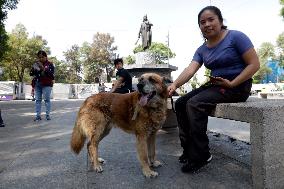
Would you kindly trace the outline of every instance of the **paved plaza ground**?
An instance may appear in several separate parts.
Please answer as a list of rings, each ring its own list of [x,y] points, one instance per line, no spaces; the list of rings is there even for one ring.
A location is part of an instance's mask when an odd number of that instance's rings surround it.
[[[100,156],[106,160],[106,165],[103,166],[104,172],[100,174],[90,170],[86,148],[77,156],[70,151],[69,142],[77,112],[83,100],[58,100],[52,102],[52,121],[33,122],[34,110],[34,102],[30,101],[18,101],[0,102],[0,106],[6,127],[0,128],[0,189],[16,189],[21,188],[25,189],[52,188],[67,188],[128,189],[128,188],[143,189],[177,189],[181,188],[194,189],[252,188],[250,164],[250,145],[232,138],[212,132],[208,133],[210,140],[210,145],[213,156],[212,162],[195,174],[183,174],[180,170],[181,166],[177,160],[182,151],[179,141],[177,128],[163,129],[159,131],[157,138],[157,158],[163,162],[163,166],[156,169],[159,174],[158,178],[150,179],[146,179],[142,174],[139,163],[137,159],[134,136],[127,134],[116,128],[100,143],[99,150]],[[209,124],[209,128],[214,131],[225,131],[222,127],[229,128],[227,132],[231,132],[236,138],[239,137],[243,140],[248,141],[249,137],[248,132],[249,128],[241,129],[242,123],[231,122],[210,118]]]

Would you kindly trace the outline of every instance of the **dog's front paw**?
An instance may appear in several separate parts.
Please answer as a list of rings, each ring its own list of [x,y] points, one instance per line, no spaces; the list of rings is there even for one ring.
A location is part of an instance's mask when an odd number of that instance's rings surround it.
[[[151,162],[151,167],[157,168],[158,167],[162,166],[162,163],[160,161],[156,160],[153,162]]]
[[[96,172],[99,173],[103,172],[103,169],[101,165],[97,166],[95,166],[93,167]]]
[[[146,170],[148,171],[143,171],[144,176],[148,178],[153,178],[158,176],[158,173],[154,171],[150,170]]]
[[[105,160],[102,158],[98,158],[99,163],[103,164],[104,165],[105,164]]]

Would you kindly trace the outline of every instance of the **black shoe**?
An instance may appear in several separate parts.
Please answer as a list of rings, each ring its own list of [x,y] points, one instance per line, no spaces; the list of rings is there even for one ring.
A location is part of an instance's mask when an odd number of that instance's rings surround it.
[[[0,127],[5,127],[4,123],[0,123]]]
[[[49,115],[46,115],[46,120],[51,120],[51,119]]]
[[[198,162],[194,162],[190,163],[189,162],[182,166],[181,171],[185,173],[193,173],[197,171],[201,168],[208,164],[212,159],[212,155],[210,155],[208,159],[203,161]]]
[[[188,157],[186,153],[184,151],[183,154],[178,158],[180,159],[178,159],[180,163],[187,163],[188,161]]]
[[[36,122],[41,120],[41,117],[39,116],[35,116],[37,117],[33,120]]]

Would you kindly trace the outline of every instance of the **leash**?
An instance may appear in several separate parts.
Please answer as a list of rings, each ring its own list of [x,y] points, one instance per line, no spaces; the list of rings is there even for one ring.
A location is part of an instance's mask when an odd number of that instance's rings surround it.
[[[176,110],[175,110],[172,96],[171,95],[171,100],[172,110],[175,114],[176,112]]]

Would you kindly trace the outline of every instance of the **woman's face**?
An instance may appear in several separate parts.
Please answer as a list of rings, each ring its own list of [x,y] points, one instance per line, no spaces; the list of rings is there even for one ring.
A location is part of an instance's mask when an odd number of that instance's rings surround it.
[[[38,54],[38,58],[41,63],[43,63],[47,61],[47,57],[44,56],[40,54],[39,56]]]
[[[199,25],[201,31],[204,37],[210,40],[210,38],[213,38],[219,35],[221,30],[222,23],[220,21],[218,17],[213,11],[209,10],[205,10],[200,16]]]

